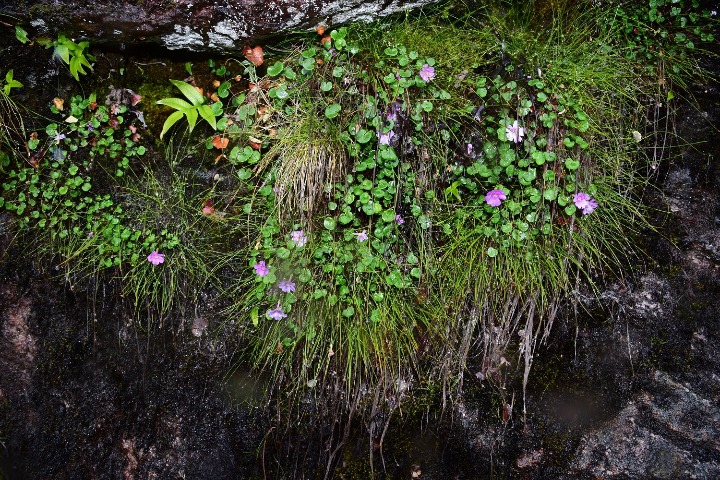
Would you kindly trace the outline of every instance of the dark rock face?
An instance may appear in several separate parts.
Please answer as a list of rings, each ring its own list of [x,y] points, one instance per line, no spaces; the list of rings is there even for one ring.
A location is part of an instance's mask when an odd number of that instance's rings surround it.
[[[223,2],[208,0],[130,0],[87,2],[79,2],[72,0],[9,0],[0,7],[0,12],[26,20],[41,33],[55,34],[59,32],[72,36],[88,38],[92,41],[103,41],[124,44],[148,43],[160,45],[171,50],[182,49],[194,51],[232,52],[241,50],[247,42],[287,30],[309,28],[321,24],[333,25],[355,20],[368,21],[378,17],[432,3],[435,0],[268,0],[230,0]]]
[[[229,406],[219,382],[210,379],[221,377],[230,361],[230,352],[206,333],[195,339],[189,332],[192,320],[182,322],[182,337],[194,339],[189,342],[156,337],[148,343],[129,323],[108,321],[106,308],[99,305],[96,318],[88,314],[84,299],[37,275],[32,279],[15,277],[11,268],[3,268],[0,273],[0,415],[2,419],[0,479],[136,479],[205,478],[222,479],[255,478],[258,473],[254,451],[266,430],[255,409]],[[0,237],[0,248],[8,245]],[[205,379],[197,383],[198,375]]]

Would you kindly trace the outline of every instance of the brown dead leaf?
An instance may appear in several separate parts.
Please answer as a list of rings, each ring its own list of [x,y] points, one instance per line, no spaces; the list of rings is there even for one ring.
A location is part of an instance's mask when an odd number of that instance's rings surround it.
[[[510,418],[512,413],[512,406],[511,404],[505,403],[503,407],[502,418],[503,422],[507,422]]]
[[[218,88],[221,84],[222,83],[218,80],[214,80],[216,81],[213,81],[213,86],[214,88]]]
[[[246,45],[243,50],[242,53],[253,65],[258,66],[262,65],[264,62],[264,55],[262,47],[258,46],[252,48],[248,45]]]
[[[64,99],[61,99],[57,97],[56,96],[53,100],[53,103],[56,108],[61,111],[64,109]]]
[[[316,30],[317,34],[321,36],[324,35],[326,27],[324,25],[320,25],[316,27]]]
[[[223,154],[219,154],[215,159],[215,164],[219,163],[221,159],[225,158],[225,155]]]
[[[213,138],[212,143],[215,147],[216,148],[221,149],[225,149],[228,145],[229,140],[227,138],[217,135]]]
[[[235,81],[238,82],[242,79],[242,76],[240,75],[236,75],[234,78]]]
[[[139,103],[141,102],[143,97],[141,95],[133,93],[131,96],[131,106],[135,106]]]
[[[215,93],[213,93],[210,98],[213,102],[217,102],[221,100],[220,99],[219,96]]]
[[[89,105],[89,106],[91,110],[92,111],[96,110],[97,106],[97,102],[91,102]]]
[[[248,141],[250,146],[254,149],[256,150],[260,150],[262,146],[262,141],[258,139],[253,137],[249,137]]]

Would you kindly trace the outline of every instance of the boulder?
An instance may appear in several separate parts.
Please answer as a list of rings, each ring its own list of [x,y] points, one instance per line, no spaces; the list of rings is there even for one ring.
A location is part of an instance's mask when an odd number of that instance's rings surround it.
[[[227,53],[240,51],[245,45],[278,33],[291,30],[312,28],[320,24],[334,25],[352,21],[369,21],[379,17],[429,4],[437,0],[267,0],[227,0],[223,2],[212,0],[101,0],[94,2],[78,2],[74,0],[6,0],[0,8],[0,14],[23,20],[40,34],[55,35],[62,33],[70,37],[87,39],[91,41],[129,45],[141,44],[159,45],[168,49]]]

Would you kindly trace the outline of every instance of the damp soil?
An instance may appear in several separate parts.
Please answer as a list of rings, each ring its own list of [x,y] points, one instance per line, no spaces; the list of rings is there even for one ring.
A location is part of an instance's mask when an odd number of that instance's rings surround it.
[[[466,479],[505,478],[549,479],[566,478],[715,478],[720,469],[720,416],[716,406],[720,399],[720,324],[720,149],[716,139],[720,122],[720,86],[708,80],[693,86],[694,104],[681,105],[674,129],[687,142],[656,174],[657,191],[648,193],[648,203],[666,206],[657,217],[658,231],[646,234],[646,251],[628,275],[605,286],[597,296],[586,295],[557,322],[553,336],[537,353],[526,398],[511,371],[505,389],[470,379],[466,394],[443,407],[441,391],[418,392],[392,422],[381,448],[368,440],[364,423],[359,421],[333,474],[335,478],[366,479],[372,475],[367,453],[372,450],[377,478]],[[101,281],[72,287],[17,242],[7,227],[0,229],[0,479],[206,479],[315,478],[326,470],[315,462],[322,447],[301,433],[289,442],[303,447],[302,459],[272,437],[278,427],[263,407],[265,381],[239,364],[232,328],[209,319],[165,318],[162,325],[130,319],[120,293]],[[153,116],[152,104],[167,93],[167,77],[184,78],[184,62],[111,50],[99,53],[95,75],[103,84],[132,89],[146,95],[147,120]],[[59,86],[72,83],[39,46],[33,57],[19,56],[20,49],[9,45],[0,54],[0,58],[11,58],[15,69],[33,73],[16,99],[37,111],[47,111],[42,99],[69,94]],[[720,71],[717,57],[704,66],[712,71]],[[633,444],[625,450],[612,450],[625,441]],[[87,84],[86,92],[100,86]]]

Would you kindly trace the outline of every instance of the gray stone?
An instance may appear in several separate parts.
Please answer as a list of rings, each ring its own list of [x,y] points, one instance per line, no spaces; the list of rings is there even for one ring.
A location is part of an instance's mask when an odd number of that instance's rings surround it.
[[[681,478],[720,478],[720,411],[714,402],[702,397],[667,374],[657,371],[651,388],[653,392],[642,392],[614,418],[601,427],[583,437],[573,462],[570,479],[582,472],[605,478],[668,479]]]
[[[84,2],[69,0],[9,0],[0,5],[0,13],[24,20],[28,28],[34,28],[38,34],[51,34],[63,33],[71,37],[129,45],[138,44],[156,44],[172,50],[235,52],[242,50],[245,44],[283,31],[312,28],[320,24],[335,25],[351,21],[370,21],[380,17],[432,3],[437,0],[390,0],[378,1],[358,0],[340,1],[334,0],[230,0],[219,2],[212,0],[131,0]]]

